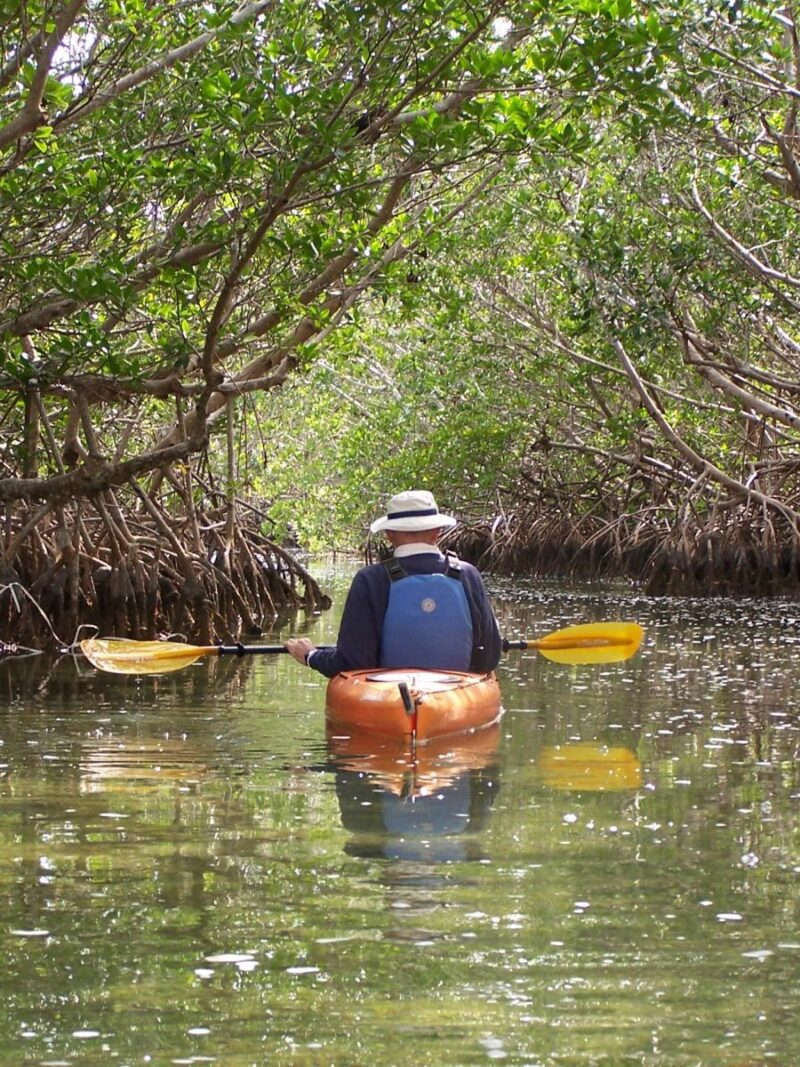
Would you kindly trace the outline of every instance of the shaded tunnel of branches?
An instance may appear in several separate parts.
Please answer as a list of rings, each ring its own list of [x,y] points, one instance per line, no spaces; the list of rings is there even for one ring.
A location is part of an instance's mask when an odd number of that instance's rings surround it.
[[[508,461],[468,435],[463,451],[480,450],[481,494],[452,543],[465,557],[502,572],[631,578],[653,593],[792,593],[800,590],[800,373],[798,241],[800,36],[793,7],[764,24],[759,12],[698,10],[606,19],[577,7],[570,49],[550,27],[550,12],[502,2],[442,17],[425,6],[344,22],[336,5],[294,13],[305,33],[286,35],[281,6],[255,0],[207,25],[206,5],[141,4],[129,23],[75,0],[40,35],[23,19],[2,43],[0,118],[0,338],[4,347],[0,389],[0,642],[71,644],[82,625],[142,638],[177,632],[202,641],[258,633],[285,609],[323,607],[328,602],[298,558],[270,537],[269,501],[309,495],[290,464],[282,498],[272,483],[282,471],[275,442],[264,441],[260,466],[246,432],[260,432],[259,401],[320,361],[353,361],[335,339],[372,299],[377,318],[394,297],[423,323],[426,356],[438,360],[443,395],[462,398],[455,325],[464,306],[462,362],[477,384],[465,400],[477,422],[494,407],[521,426]],[[381,434],[364,432],[356,486],[332,459],[333,480],[365,504],[390,488],[375,474]],[[405,427],[409,412],[431,413],[430,396],[408,399],[415,375],[392,373],[383,376]],[[284,422],[311,455],[337,435],[293,421],[288,399]],[[438,483],[465,497],[474,489],[460,455]],[[586,56],[603,55],[603,78],[587,80]],[[396,453],[413,448],[412,427]],[[29,56],[31,80],[16,79]],[[355,397],[356,420],[370,410]],[[327,400],[337,400],[336,369]]]

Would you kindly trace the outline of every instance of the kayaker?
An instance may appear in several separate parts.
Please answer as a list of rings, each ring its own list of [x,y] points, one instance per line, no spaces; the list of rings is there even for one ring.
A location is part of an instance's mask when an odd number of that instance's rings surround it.
[[[438,541],[443,531],[456,525],[456,519],[439,511],[434,497],[429,491],[413,490],[397,494],[388,502],[387,513],[370,524],[372,533],[383,532],[394,550],[391,559],[364,567],[355,575],[346,600],[336,646],[318,648],[306,637],[288,639],[284,646],[296,660],[331,678],[342,671],[381,667],[401,667],[484,672],[495,669],[501,654],[501,635],[480,573],[475,567],[439,550]]]

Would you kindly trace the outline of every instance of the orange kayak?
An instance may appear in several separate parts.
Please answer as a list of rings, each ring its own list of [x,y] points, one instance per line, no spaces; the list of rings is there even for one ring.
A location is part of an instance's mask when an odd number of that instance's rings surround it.
[[[344,672],[331,679],[327,687],[326,712],[328,720],[341,726],[396,737],[410,737],[420,744],[439,737],[472,732],[486,727],[497,721],[501,714],[499,685],[494,673],[482,674],[426,670],[377,668],[370,670]]]

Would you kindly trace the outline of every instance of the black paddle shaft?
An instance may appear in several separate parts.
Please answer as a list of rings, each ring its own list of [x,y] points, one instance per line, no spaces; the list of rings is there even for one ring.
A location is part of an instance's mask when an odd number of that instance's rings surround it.
[[[238,644],[234,645],[218,645],[218,655],[235,655],[239,656],[264,654],[266,655],[286,653],[289,651],[282,645],[249,645]],[[325,648],[330,646],[316,646],[320,648]]]

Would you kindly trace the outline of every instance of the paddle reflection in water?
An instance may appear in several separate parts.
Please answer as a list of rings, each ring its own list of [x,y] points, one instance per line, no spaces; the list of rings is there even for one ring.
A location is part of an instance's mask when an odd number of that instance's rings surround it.
[[[93,793],[106,791],[139,793],[156,791],[167,783],[187,785],[197,785],[208,769],[203,752],[182,739],[161,738],[141,739],[143,738],[100,741],[89,740],[84,743],[80,767],[80,793]]]
[[[327,728],[329,770],[333,772],[343,827],[353,835],[344,850],[350,855],[416,861],[432,864],[483,858],[478,833],[483,828],[500,787],[498,762],[499,724],[472,734],[438,741],[413,749],[399,740],[379,738],[365,732],[338,733],[335,727]]]
[[[578,742],[543,747],[537,755],[535,762],[542,785],[556,790],[598,792],[633,790],[639,789],[643,782],[641,762],[631,750],[622,746],[611,746],[598,742]]]

